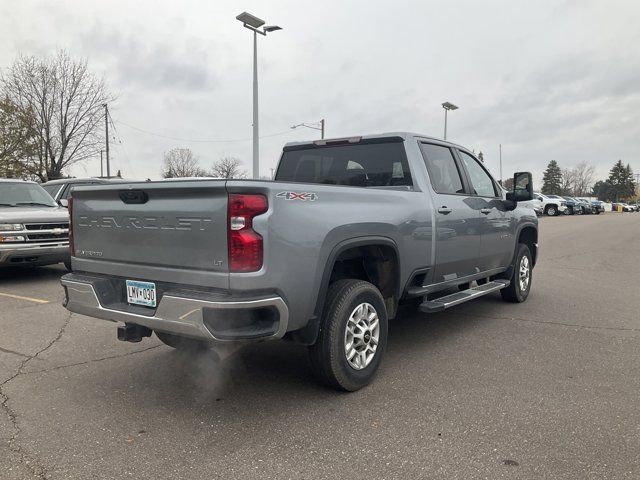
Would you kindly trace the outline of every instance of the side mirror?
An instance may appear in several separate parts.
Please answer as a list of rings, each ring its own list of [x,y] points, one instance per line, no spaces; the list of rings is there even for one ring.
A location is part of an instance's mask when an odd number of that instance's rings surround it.
[[[66,208],[68,208],[68,199],[62,198],[58,200],[58,204],[63,207]]]
[[[506,198],[512,202],[527,201],[534,199],[532,176],[531,172],[518,172],[514,174],[513,183],[513,190],[507,193]]]

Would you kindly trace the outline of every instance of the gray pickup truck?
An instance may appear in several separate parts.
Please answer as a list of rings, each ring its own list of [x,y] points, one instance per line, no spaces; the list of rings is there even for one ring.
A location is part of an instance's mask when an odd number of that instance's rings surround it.
[[[513,191],[505,192],[469,150],[457,145],[413,133],[395,133],[290,144],[285,145],[274,181],[220,180],[140,183],[75,188],[69,205],[72,221],[72,273],[64,275],[65,305],[72,312],[123,323],[118,329],[119,340],[138,341],[154,332],[162,342],[176,348],[205,348],[217,343],[286,338],[309,345],[311,366],[322,382],[339,389],[354,391],[370,382],[379,365],[387,342],[387,322],[396,316],[399,303],[412,303],[424,312],[436,312],[498,290],[509,302],[523,302],[528,296],[537,253],[538,223],[534,211],[516,204],[532,199],[533,189],[530,173],[515,173]]]
[[[34,182],[9,179],[0,179],[0,267],[29,266],[40,266],[64,262],[70,270],[70,259],[68,233],[69,225],[69,218],[67,210],[58,206],[48,193]]]

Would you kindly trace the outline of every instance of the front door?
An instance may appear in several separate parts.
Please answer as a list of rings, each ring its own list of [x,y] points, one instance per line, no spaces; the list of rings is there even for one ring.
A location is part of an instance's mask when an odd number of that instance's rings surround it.
[[[436,242],[435,249],[435,262],[433,282],[440,283],[480,272],[479,258],[480,254],[480,212],[474,208],[471,196],[468,192],[460,164],[449,146],[430,143],[421,143],[421,148],[427,167],[433,193],[435,213]]]
[[[464,151],[458,150],[459,155],[467,175],[468,181],[471,191],[475,196],[474,200],[481,215],[480,269],[484,272],[508,266],[515,251],[515,243],[514,236],[515,224],[514,216],[509,214],[506,209],[496,183],[478,160]]]

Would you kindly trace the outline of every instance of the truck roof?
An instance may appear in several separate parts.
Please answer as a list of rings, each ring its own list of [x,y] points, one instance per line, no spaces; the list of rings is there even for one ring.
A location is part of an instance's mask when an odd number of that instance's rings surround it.
[[[76,183],[90,181],[95,181],[103,183],[126,183],[127,181],[119,177],[113,177],[109,178],[101,177],[82,177],[78,178],[74,177],[66,178],[51,180],[47,182],[43,183],[43,185],[52,185],[72,183]]]
[[[469,151],[466,147],[454,143],[440,138],[423,134],[412,132],[401,131],[399,132],[388,132],[376,134],[364,135],[354,135],[346,137],[341,137],[324,139],[323,142],[329,143],[333,141],[344,140],[352,138],[369,139],[384,138],[399,137],[405,140],[412,138],[419,138],[429,140],[433,140],[451,145],[464,150]],[[284,147],[308,145],[317,145],[320,140],[305,140],[307,141],[291,142],[287,142]]]

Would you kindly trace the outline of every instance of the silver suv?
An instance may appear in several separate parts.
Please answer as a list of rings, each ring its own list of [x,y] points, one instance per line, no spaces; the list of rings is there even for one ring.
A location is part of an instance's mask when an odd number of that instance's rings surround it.
[[[69,219],[67,210],[58,206],[44,189],[35,182],[0,179],[0,267],[13,266],[35,266],[63,263],[70,269],[69,233]]]

